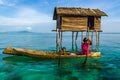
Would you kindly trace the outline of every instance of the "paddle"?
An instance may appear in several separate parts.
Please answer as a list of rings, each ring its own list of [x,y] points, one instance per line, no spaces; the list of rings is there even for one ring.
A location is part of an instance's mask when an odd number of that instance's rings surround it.
[[[84,64],[86,64],[88,57],[88,56],[87,52],[88,54],[88,48],[87,51],[85,59],[83,63]],[[87,37],[89,38],[89,26],[87,29],[87,35],[88,33]],[[89,46],[88,45],[88,47],[89,47]]]

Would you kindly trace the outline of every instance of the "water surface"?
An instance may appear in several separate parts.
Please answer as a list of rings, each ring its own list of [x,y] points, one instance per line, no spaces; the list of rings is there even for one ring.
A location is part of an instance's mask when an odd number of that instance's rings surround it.
[[[2,54],[2,50],[3,51],[5,47],[10,46],[16,47],[33,49],[40,50],[44,50],[55,51],[56,47],[55,43],[56,41],[55,37],[56,37],[54,33],[21,33],[7,34],[3,33],[5,34],[0,34],[1,38],[0,39],[0,80],[120,80],[120,45],[120,34],[101,34],[100,46],[100,50],[102,53],[102,57],[96,58],[88,58],[88,61],[86,65],[82,65],[84,58],[77,58],[65,59],[61,59],[61,63],[62,64],[58,65],[58,59],[37,59],[29,57],[23,56],[15,56]],[[65,46],[66,47],[68,51],[70,51],[72,47],[71,46],[71,35],[66,34],[64,35],[63,36],[63,46]],[[80,36],[79,34],[78,45],[78,51],[80,48]]]

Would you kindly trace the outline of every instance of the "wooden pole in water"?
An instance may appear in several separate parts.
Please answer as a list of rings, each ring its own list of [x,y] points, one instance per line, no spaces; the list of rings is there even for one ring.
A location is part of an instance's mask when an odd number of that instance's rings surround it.
[[[87,37],[89,40],[89,28],[87,28]]]
[[[98,50],[99,52],[99,48],[100,38],[100,32],[98,32]]]
[[[61,49],[62,47],[62,38],[63,32],[61,30]]]
[[[59,44],[59,56],[58,65],[60,65],[61,59],[61,47],[62,49],[61,44],[61,34],[60,33],[61,31],[59,29],[59,42],[58,40]]]
[[[81,46],[83,42],[83,32],[81,32]]]
[[[74,32],[72,32],[72,49],[74,52]]]
[[[58,52],[59,51],[58,46],[58,29],[56,29],[56,51]]]
[[[78,32],[76,32],[76,36],[75,40],[76,52],[78,47],[77,46],[78,35]]]
[[[96,30],[96,51],[98,51],[98,32]]]
[[[61,41],[60,30],[57,32],[59,33],[58,36],[59,34],[58,38],[59,50],[60,52],[61,48]]]
[[[76,43],[77,43],[78,36],[78,32],[76,32],[75,44]]]
[[[100,32],[98,32],[98,46],[99,48],[100,40]]]
[[[92,33],[91,36],[91,40],[93,43],[93,35],[94,37],[93,32],[90,33]],[[91,47],[92,51],[93,49],[93,44]]]

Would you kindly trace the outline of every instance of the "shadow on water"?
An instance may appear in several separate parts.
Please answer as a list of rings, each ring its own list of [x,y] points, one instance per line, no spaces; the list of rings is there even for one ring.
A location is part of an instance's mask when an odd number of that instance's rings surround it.
[[[91,80],[98,80],[99,72],[101,69],[102,65],[101,64],[97,62],[96,64],[95,60],[93,63],[89,62],[85,65],[82,64],[82,63],[84,59],[84,58],[79,59],[73,58],[71,59],[63,59],[61,60],[61,64],[56,67],[55,66],[55,70],[54,74],[56,77],[56,79],[54,80],[88,80],[88,78]]]
[[[39,59],[40,58],[34,58],[26,56],[6,56],[8,57],[4,57],[2,58],[5,63],[8,64],[13,64],[14,65],[18,63],[19,64],[20,63],[25,64],[29,64],[27,63],[32,64],[37,64],[35,65],[39,64],[46,63],[44,64],[51,63],[56,60],[54,59],[49,59],[51,58],[47,59],[43,58]]]

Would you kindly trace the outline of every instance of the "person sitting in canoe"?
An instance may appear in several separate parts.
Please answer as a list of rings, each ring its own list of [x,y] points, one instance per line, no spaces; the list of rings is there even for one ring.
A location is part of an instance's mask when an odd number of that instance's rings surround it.
[[[63,47],[61,50],[61,55],[67,55],[66,51],[66,47]]]
[[[76,55],[76,53],[70,53],[66,52],[66,47],[63,47],[61,50],[61,55]]]
[[[92,45],[92,43],[89,39],[85,38],[83,40],[82,46],[81,44],[82,50],[81,52],[80,50],[80,55],[82,55],[89,54],[87,55],[91,54],[91,52],[89,46],[90,45]]]

